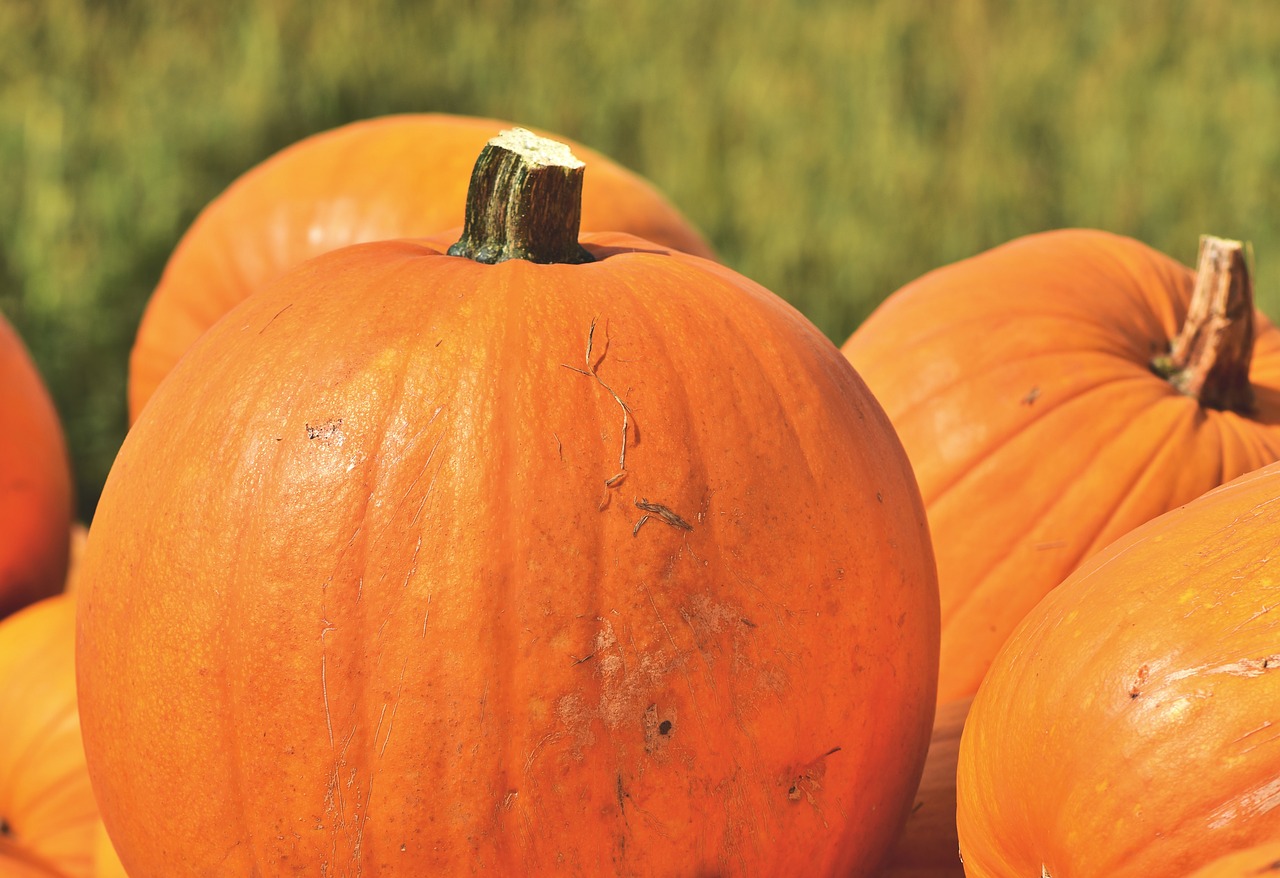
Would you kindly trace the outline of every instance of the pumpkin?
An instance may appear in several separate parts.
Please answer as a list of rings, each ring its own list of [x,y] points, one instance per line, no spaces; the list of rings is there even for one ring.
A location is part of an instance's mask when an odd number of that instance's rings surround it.
[[[1064,230],[1028,236],[924,276],[891,295],[845,343],[843,350],[885,408],[911,459],[925,501],[938,564],[943,626],[939,696],[944,701],[972,695],[999,647],[1024,615],[1085,558],[1138,525],[1250,470],[1280,459],[1280,332],[1252,306],[1252,291],[1240,243],[1207,238],[1198,274],[1136,240],[1092,230]]]
[[[131,424],[164,375],[200,335],[234,305],[296,263],[346,244],[441,233],[462,225],[465,194],[476,155],[488,139],[510,124],[495,120],[443,114],[403,114],[360,121],[305,138],[251,169],[206,207],[178,243],[146,307],[130,358],[128,397]],[[595,152],[569,142],[592,169],[582,195],[581,222],[585,230],[629,232],[661,244],[708,257],[713,254],[699,232],[647,181]]]
[[[0,619],[29,604],[60,591],[67,571],[72,499],[71,475],[63,431],[54,404],[23,342],[11,325],[0,315]]]
[[[129,433],[106,483],[82,564],[78,662],[85,744],[104,823],[133,878],[217,874],[871,875],[906,817],[928,745],[937,667],[937,590],[925,518],[909,465],[883,413],[836,348],[780,298],[722,266],[619,233],[576,234],[581,163],[547,142],[516,130],[493,140],[476,163],[462,240],[385,241],[342,248],[302,264],[228,313],[182,358]]]
[[[960,738],[971,701],[967,698],[938,705],[923,772],[910,815],[891,851],[881,878],[964,878],[956,829],[956,771]]]
[[[1280,535],[1275,499],[1280,495],[1280,463],[1231,482],[1138,528],[1092,557],[1033,610],[1001,650],[973,702],[962,736],[957,774],[957,827],[966,873],[971,878],[1037,875],[1077,878],[1184,875],[1231,851],[1280,838],[1280,740],[1275,727],[1280,705],[1280,586],[1272,560]]]
[[[1186,878],[1263,878],[1280,876],[1280,839],[1228,854],[1191,874]]]
[[[61,594],[39,601],[0,622],[0,711],[4,732],[0,737],[0,874],[60,876],[64,878],[88,878],[93,874],[92,836],[98,817],[80,739],[74,669],[75,605],[71,597]]]

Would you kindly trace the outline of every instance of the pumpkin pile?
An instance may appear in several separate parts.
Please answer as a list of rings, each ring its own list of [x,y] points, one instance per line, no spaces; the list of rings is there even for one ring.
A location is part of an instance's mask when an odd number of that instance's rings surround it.
[[[1083,228],[1031,235],[923,276],[889,296],[840,349],[773,293],[720,263],[699,232],[649,183],[582,146],[484,118],[410,114],[358,123],[305,139],[245,174],[203,212],[177,246],[144,315],[130,362],[130,428],[88,532],[70,522],[70,482],[58,419],[16,335],[0,323],[1,393],[23,420],[0,434],[8,527],[0,535],[0,615],[31,604],[0,623],[0,717],[20,717],[0,753],[0,875],[87,878],[279,875],[859,876],[885,878],[1240,878],[1280,871],[1280,580],[1269,571],[1280,531],[1280,334],[1255,307],[1244,245],[1206,237],[1194,271],[1132,239]]]

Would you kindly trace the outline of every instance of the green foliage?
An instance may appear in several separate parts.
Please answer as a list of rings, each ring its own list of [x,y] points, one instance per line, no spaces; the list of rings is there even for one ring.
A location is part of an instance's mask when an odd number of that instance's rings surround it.
[[[1266,208],[1280,200],[1280,12],[1266,0],[1218,6],[1161,0],[1065,2],[997,0],[759,0],[751,4],[604,0],[362,0],[226,0],[220,3],[64,0],[0,0],[0,303],[28,341],[53,390],[71,441],[84,515],[89,515],[123,433],[126,358],[141,311],[173,245],[199,209],[244,170],[301,136],[358,118],[398,111],[441,111],[500,117],[554,131],[592,145],[654,180],[708,235],[727,263],[791,300],[838,343],[887,293],[927,270],[1032,231],[1075,224],[1130,234],[1190,263],[1201,232],[1251,239],[1258,255],[1257,287],[1264,309],[1276,310],[1280,215]]]

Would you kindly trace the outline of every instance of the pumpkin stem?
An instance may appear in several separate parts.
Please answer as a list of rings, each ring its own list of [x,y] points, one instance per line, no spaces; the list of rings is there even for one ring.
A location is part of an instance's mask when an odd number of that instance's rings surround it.
[[[578,244],[584,163],[573,156],[568,146],[517,127],[500,133],[486,144],[476,162],[469,185],[462,238],[448,249],[448,253],[490,265],[515,258],[540,263],[579,264],[594,261],[594,257]]]
[[[1202,235],[1195,285],[1185,322],[1168,353],[1152,360],[1152,368],[1180,392],[1195,398],[1205,407],[1247,414],[1254,409],[1254,393],[1248,378],[1254,340],[1254,303],[1252,283],[1241,242]]]

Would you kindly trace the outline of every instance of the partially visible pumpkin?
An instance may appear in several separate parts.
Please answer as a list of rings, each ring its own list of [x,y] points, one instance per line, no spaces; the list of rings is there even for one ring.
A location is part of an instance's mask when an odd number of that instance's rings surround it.
[[[1188,876],[1185,878],[1278,878],[1280,874],[1280,839],[1228,854]]]
[[[157,385],[200,334],[240,301],[299,262],[339,247],[361,242],[432,235],[461,226],[467,187],[475,159],[487,140],[511,124],[496,120],[444,114],[404,114],[361,121],[310,136],[272,156],[243,175],[205,208],[178,244],[144,312],[130,360],[128,396],[131,423]],[[714,255],[700,233],[648,181],[588,148],[566,141],[590,167],[583,190],[581,226],[584,231],[622,231],[698,256]]]
[[[874,873],[907,814],[927,750],[937,669],[937,592],[923,509],[901,445],[857,374],[813,325],[780,299],[725,267],[616,232],[576,237],[573,159],[513,133],[484,151],[462,241],[379,242],[340,249],[304,263],[227,314],[175,367],[130,432],[107,480],[83,560],[77,656],[86,751],[105,826],[133,878],[268,874],[367,874],[868,876]]]
[[[72,502],[71,472],[61,422],[45,386],[23,342],[8,321],[0,315],[0,620],[24,606],[62,590],[67,568]]]
[[[106,831],[105,825],[99,822],[95,830],[94,849],[94,867],[93,878],[129,878]]]
[[[959,855],[959,846],[956,828],[956,771],[960,739],[971,700],[967,698],[938,705],[923,772],[910,815],[891,852],[881,878],[964,878],[964,870]]]
[[[59,595],[38,602],[0,622],[0,862],[0,875],[25,874],[21,869],[41,869],[64,878],[90,878],[93,873],[93,834],[98,816],[82,749],[75,688],[74,649],[76,607],[71,596]]]
[[[1001,650],[974,700],[961,740],[958,770],[958,834],[968,878],[1140,878],[1184,875],[1234,850],[1280,839],[1280,577],[1276,567],[1280,536],[1280,463],[1223,486],[1140,527],[1095,555],[1037,606]]]
[[[924,496],[938,563],[943,626],[939,697],[943,701],[973,695],[994,654],[1022,617],[1083,560],[1132,528],[1242,474],[1280,458],[1280,333],[1253,305],[1251,285],[1239,243],[1209,239],[1201,260],[1200,307],[1188,312],[1197,273],[1138,241],[1096,230],[1065,230],[1028,236],[928,274],[889,296],[842,348],[888,413],[911,459]],[[1177,339],[1179,364],[1170,360]]]

